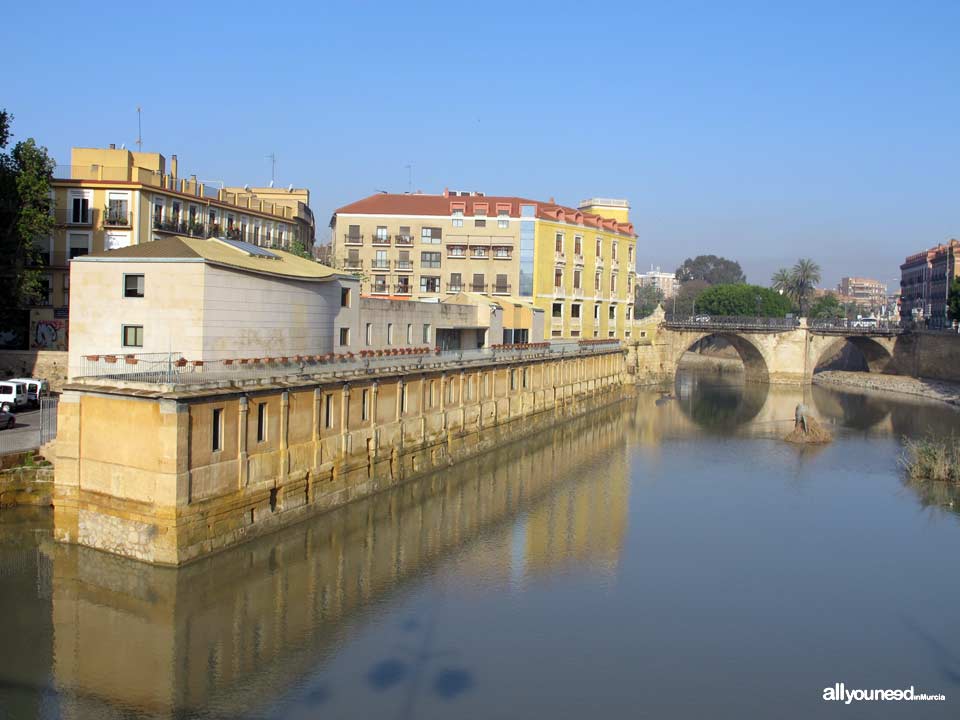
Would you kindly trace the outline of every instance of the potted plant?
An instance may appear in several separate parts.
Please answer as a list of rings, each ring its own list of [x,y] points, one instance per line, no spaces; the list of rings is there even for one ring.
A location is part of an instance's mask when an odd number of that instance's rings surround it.
[[[103,358],[105,362],[112,363],[116,363],[117,359],[117,357],[112,355],[107,355]]]

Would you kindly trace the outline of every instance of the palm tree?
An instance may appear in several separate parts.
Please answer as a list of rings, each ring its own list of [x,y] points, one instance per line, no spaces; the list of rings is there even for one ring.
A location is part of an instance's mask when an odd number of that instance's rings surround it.
[[[800,308],[801,315],[805,314],[808,299],[814,288],[821,279],[821,267],[811,259],[799,259],[790,272],[792,292]]]
[[[785,268],[779,268],[773,275],[771,279],[771,288],[781,294],[785,294],[789,295],[791,289],[792,279],[790,271]]]

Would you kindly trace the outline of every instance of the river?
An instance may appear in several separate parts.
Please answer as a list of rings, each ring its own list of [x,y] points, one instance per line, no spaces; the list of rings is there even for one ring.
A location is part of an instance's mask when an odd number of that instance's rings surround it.
[[[960,711],[960,576],[952,562],[960,540],[959,506],[949,488],[905,486],[898,464],[902,437],[957,432],[960,414],[946,406],[814,386],[805,390],[741,384],[730,378],[683,374],[672,388],[649,389],[524,442],[499,449],[476,463],[416,481],[178,570],[152,568],[101,553],[51,542],[49,510],[19,509],[0,513],[0,718],[706,718],[947,718]],[[823,691],[841,681],[849,688],[907,688],[946,695],[945,702],[824,702]],[[802,399],[835,435],[830,445],[798,447],[781,441]]]

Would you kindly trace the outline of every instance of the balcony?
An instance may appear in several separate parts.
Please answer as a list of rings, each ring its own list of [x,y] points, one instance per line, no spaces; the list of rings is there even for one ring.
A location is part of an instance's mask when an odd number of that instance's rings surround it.
[[[611,269],[615,271],[619,271],[619,263],[618,259],[614,257],[614,258],[611,259]]]
[[[384,283],[382,284],[375,283],[371,289],[371,294],[389,294],[389,289],[388,285]]]
[[[96,210],[91,209],[87,209],[83,211],[75,211],[71,209],[61,209],[55,211],[54,221],[56,225],[65,226],[91,226],[95,224],[96,218]]]
[[[583,266],[584,264],[584,258],[582,254],[575,253],[574,256],[574,264],[578,266]]]
[[[371,263],[371,270],[390,270],[390,260],[380,260],[374,259]]]
[[[463,291],[464,287],[462,283],[447,283],[447,293],[459,293]]]
[[[508,260],[508,261],[512,259],[512,252],[500,253],[495,252],[493,256],[493,260]]]
[[[564,288],[555,286],[553,292],[553,296],[556,298],[563,298],[566,294]]]
[[[604,260],[602,256],[597,256],[595,259],[595,267],[598,269],[603,269],[604,265]]]
[[[396,260],[395,263],[395,270],[398,272],[413,272],[413,265],[412,261],[408,260]]]
[[[178,234],[187,234],[187,224],[180,219],[168,216],[154,216],[152,224],[153,230]]]
[[[455,248],[448,247],[447,252],[447,259],[466,259],[467,255],[465,251]]]
[[[358,258],[346,258],[343,263],[343,268],[346,270],[361,270],[363,267],[363,260]]]
[[[363,235],[355,235],[345,234],[344,237],[344,244],[348,246],[358,246],[363,245]]]
[[[488,250],[485,248],[471,248],[470,259],[480,259],[484,260],[489,259],[490,255]]]
[[[572,291],[572,296],[575,298],[582,298],[584,293],[583,294],[583,289],[580,287],[575,287]]]
[[[511,286],[508,284],[494,284],[492,290],[492,294],[509,295],[511,291]]]
[[[107,209],[104,214],[103,223],[104,227],[128,228],[132,226],[132,213]]]
[[[412,294],[412,286],[410,285],[399,284],[399,285],[394,286],[394,293],[398,295],[408,295]]]
[[[566,259],[565,252],[555,252],[555,264],[565,265]]]
[[[471,282],[469,286],[470,292],[481,293],[485,293],[487,288],[486,284],[482,283],[475,283]]]
[[[394,235],[394,241],[397,246],[411,246],[413,243],[413,239],[411,235]]]
[[[371,244],[375,246],[390,246],[391,242],[390,236],[374,236],[371,241]]]

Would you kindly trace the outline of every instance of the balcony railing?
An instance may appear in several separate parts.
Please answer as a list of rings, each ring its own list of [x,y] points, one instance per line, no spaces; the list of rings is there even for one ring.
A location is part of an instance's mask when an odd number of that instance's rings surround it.
[[[344,269],[351,270],[357,270],[362,269],[363,265],[363,260],[358,258],[346,258],[343,263]]]
[[[97,211],[89,208],[84,211],[80,211],[76,212],[72,209],[60,209],[55,211],[54,221],[56,225],[79,226],[90,226],[95,224],[97,216]]]
[[[508,284],[494,284],[492,290],[492,294],[498,294],[509,295],[512,287]]]
[[[413,265],[412,261],[408,260],[396,260],[395,263],[395,269],[398,271],[409,272],[413,270]]]
[[[132,213],[107,209],[104,214],[103,223],[105,227],[132,227]]]
[[[512,260],[512,253],[496,253],[496,251],[493,255],[493,259],[498,260]]]
[[[458,293],[462,292],[464,288],[462,283],[447,283],[447,293]]]
[[[371,290],[372,294],[388,294],[389,290],[387,284],[377,285],[379,284],[373,285]]]
[[[390,270],[390,260],[380,260],[374,259],[371,263],[371,270]]]
[[[409,246],[413,244],[413,239],[411,235],[395,235],[394,238],[395,244],[398,245]]]
[[[471,292],[481,293],[485,293],[487,288],[486,284],[482,283],[471,282],[469,287]]]
[[[391,242],[390,236],[373,236],[371,241],[372,245],[377,246],[390,246]]]
[[[574,289],[573,287],[572,293],[573,297],[583,298],[583,289],[579,287],[575,287]]]
[[[403,284],[394,286],[394,290],[395,294],[402,295],[407,295],[412,294],[412,285],[401,285]]]
[[[471,249],[470,259],[489,259],[490,256],[486,249]]]
[[[574,257],[574,261],[575,265],[580,265],[581,267],[584,263],[584,258],[583,254],[575,253]]]
[[[352,235],[348,234],[344,236],[344,245],[363,245],[363,235]]]
[[[158,217],[154,215],[153,222],[153,229],[159,231],[180,234],[187,234],[187,223],[180,219],[167,216]]]

